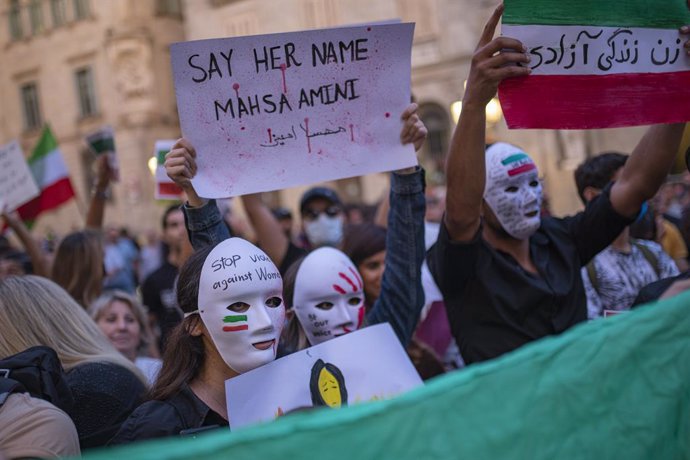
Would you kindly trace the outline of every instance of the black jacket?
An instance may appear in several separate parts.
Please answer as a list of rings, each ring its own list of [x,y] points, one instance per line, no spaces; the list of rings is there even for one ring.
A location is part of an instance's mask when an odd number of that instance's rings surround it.
[[[122,425],[118,433],[110,440],[109,445],[124,444],[141,440],[181,435],[189,435],[215,427],[228,426],[228,421],[212,410],[192,392],[186,384],[177,394],[165,401],[155,400],[148,401],[139,406]]]

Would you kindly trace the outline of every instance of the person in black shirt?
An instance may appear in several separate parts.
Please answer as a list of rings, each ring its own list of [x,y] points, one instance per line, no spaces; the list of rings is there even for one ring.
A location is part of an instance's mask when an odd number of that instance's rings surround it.
[[[580,270],[593,256],[608,245],[639,212],[643,202],[653,196],[663,181],[673,161],[682,134],[683,124],[651,126],[621,171],[618,180],[590,203],[584,212],[565,219],[540,218],[541,189],[535,164],[523,151],[507,144],[496,144],[485,151],[485,106],[496,95],[498,84],[505,78],[527,76],[531,70],[525,64],[530,60],[522,43],[507,37],[492,39],[503,10],[502,4],[495,11],[485,28],[474,55],[463,100],[463,109],[452,140],[447,165],[448,188],[445,214],[438,240],[428,255],[429,267],[444,296],[452,331],[464,359],[469,363],[493,358],[543,336],[560,332],[586,319],[586,305]]]
[[[160,332],[159,343],[161,349],[170,330],[178,324],[182,318],[181,313],[176,304],[174,286],[179,267],[183,261],[184,245],[189,245],[187,238],[183,213],[179,204],[169,206],[163,214],[162,221],[163,240],[168,248],[167,255],[163,264],[146,278],[142,286],[142,300],[149,310],[152,321],[158,328]]]

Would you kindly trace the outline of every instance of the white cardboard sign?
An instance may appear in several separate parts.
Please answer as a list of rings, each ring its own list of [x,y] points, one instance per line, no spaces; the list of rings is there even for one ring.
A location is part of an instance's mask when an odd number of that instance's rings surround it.
[[[40,192],[20,146],[16,140],[0,147],[0,201],[6,204],[9,210],[14,210],[23,204],[38,196]]]
[[[211,198],[227,197],[402,168],[416,164],[413,146],[400,145],[401,114],[410,101],[411,49],[414,23],[368,25],[289,33],[182,42],[170,46],[178,108],[183,136],[191,141],[197,152],[198,171],[193,183],[200,196]]]
[[[231,429],[262,422],[266,422],[293,411],[316,406],[339,407],[369,401],[390,398],[421,385],[422,381],[389,324],[385,323],[367,327],[292,354],[226,381],[227,405]]]

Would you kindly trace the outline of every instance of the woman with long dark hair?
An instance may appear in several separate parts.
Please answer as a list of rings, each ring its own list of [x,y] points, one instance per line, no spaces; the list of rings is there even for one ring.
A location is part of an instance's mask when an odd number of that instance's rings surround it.
[[[250,243],[239,238],[230,238],[216,245],[204,248],[193,254],[181,268],[177,288],[178,303],[184,314],[184,319],[171,333],[167,343],[159,376],[150,394],[150,400],[135,410],[110,444],[117,444],[152,438],[193,433],[215,427],[228,426],[224,381],[274,360],[284,321],[285,312],[282,297],[282,279],[276,267],[262,251]]]

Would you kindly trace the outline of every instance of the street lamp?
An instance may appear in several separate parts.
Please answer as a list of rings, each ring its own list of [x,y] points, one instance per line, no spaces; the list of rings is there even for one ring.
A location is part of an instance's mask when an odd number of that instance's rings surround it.
[[[501,106],[498,98],[494,97],[488,103],[485,110],[487,124],[491,126],[499,122],[502,118],[503,114]],[[459,100],[452,103],[450,108],[453,121],[457,125],[462,109],[462,101]]]

